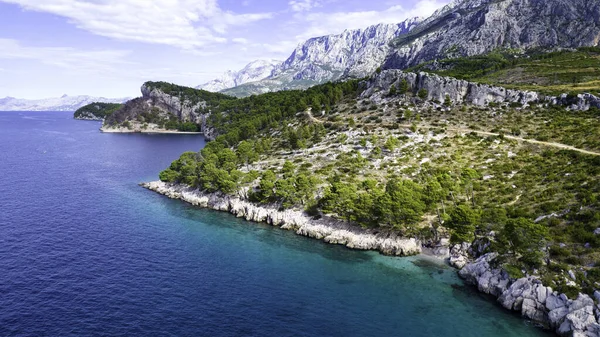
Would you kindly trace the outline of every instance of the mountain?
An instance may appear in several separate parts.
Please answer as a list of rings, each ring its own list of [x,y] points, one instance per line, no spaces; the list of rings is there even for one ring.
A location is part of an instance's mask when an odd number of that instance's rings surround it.
[[[208,91],[215,92],[241,85],[250,82],[261,80],[270,76],[275,68],[281,65],[281,61],[275,60],[257,60],[248,64],[241,70],[236,72],[232,71],[227,71],[219,78],[198,86],[195,88]]]
[[[347,30],[340,34],[312,38],[302,43],[296,48],[288,59],[276,67],[270,76],[260,81],[243,84],[221,91],[225,93],[237,96],[242,96],[280,90],[306,88],[316,84],[332,81],[347,77],[358,78],[370,75],[382,64],[390,50],[389,42],[393,39],[408,33],[419,24],[420,19],[412,18],[398,24],[382,24],[371,26],[365,29]]]
[[[32,100],[26,99],[21,99],[10,97],[0,98],[0,111],[75,111],[80,108],[91,103],[97,102],[102,103],[123,103],[129,100],[131,98],[114,98],[94,97],[85,95],[81,96],[73,96],[63,95],[62,97]]]
[[[436,12],[409,33],[395,38],[393,42],[394,47],[383,67],[387,69],[404,69],[432,60],[484,54],[499,49],[510,49],[519,51],[535,49],[548,50],[600,45],[600,2],[587,0],[463,0],[453,2]]]

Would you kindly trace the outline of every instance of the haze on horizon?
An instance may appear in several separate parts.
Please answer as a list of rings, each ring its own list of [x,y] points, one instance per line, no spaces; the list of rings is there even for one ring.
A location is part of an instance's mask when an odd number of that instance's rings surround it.
[[[267,58],[285,60],[299,43],[311,37],[340,33],[344,30],[362,28],[379,23],[397,23],[407,18],[416,16],[427,17],[450,0],[376,0],[367,2],[360,0],[156,0],[149,1],[129,0],[0,0],[0,97],[8,96],[28,99],[80,95],[111,97],[139,96],[139,86],[147,80],[162,80],[192,87],[217,77],[227,70],[238,70],[252,60]]]

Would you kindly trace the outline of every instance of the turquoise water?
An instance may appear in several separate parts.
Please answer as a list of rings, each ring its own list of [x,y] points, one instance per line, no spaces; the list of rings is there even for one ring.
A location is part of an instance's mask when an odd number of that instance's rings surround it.
[[[333,336],[541,336],[545,334],[462,283],[454,271],[435,260],[420,258],[393,258],[326,244],[266,225],[246,222],[227,214],[193,207],[140,188],[137,183],[156,179],[158,172],[184,151],[200,149],[204,144],[202,137],[191,135],[136,135],[102,134],[97,131],[100,123],[71,120],[69,113],[0,113],[0,336]]]

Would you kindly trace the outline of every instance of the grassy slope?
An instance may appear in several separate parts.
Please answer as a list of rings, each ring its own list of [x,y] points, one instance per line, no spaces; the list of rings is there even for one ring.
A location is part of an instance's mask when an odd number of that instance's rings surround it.
[[[582,48],[576,51],[567,51],[548,53],[532,53],[528,55],[520,55],[506,51],[502,51],[483,56],[442,60],[434,67],[431,63],[420,65],[411,69],[415,71],[422,70],[477,82],[499,85],[510,88],[537,91],[549,94],[556,95],[563,93],[578,93],[589,92],[595,94],[600,93],[600,48]]]

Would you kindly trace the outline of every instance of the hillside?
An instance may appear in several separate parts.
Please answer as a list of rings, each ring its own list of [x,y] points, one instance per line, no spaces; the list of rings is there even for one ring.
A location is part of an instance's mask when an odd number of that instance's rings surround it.
[[[597,234],[600,227],[600,139],[591,135],[600,135],[600,100],[592,96],[579,96],[576,106],[587,106],[588,111],[566,111],[571,102],[530,92],[503,89],[424,73],[416,74],[391,70],[379,73],[367,80],[317,86],[308,90],[273,93],[221,103],[207,121],[219,136],[199,153],[187,153],[159,175],[163,181],[188,185],[209,193],[219,192],[240,197],[257,205],[275,205],[281,209],[305,210],[311,216],[328,216],[365,228],[391,231],[437,249],[449,241],[459,245],[451,249],[454,254],[473,244],[472,257],[489,252],[500,254],[493,264],[502,268],[508,286],[526,275],[574,299],[579,292],[593,294],[600,284],[600,240]],[[546,308],[527,312],[523,306],[523,314],[555,329],[565,321],[565,316],[548,318]],[[461,267],[466,263],[461,253],[450,257],[452,262]]]
[[[425,71],[466,80],[495,85],[499,85],[515,89],[536,91],[552,95],[558,95],[562,93],[569,93],[578,94],[588,92],[600,94],[600,47],[583,47],[576,50],[566,50],[548,53],[539,52],[519,53],[508,50],[501,50],[485,55],[440,60],[433,62],[428,62],[409,69],[409,71]]]
[[[76,110],[74,114],[74,119],[87,120],[93,120],[100,121],[104,120],[107,116],[111,114],[122,106],[122,104],[116,103],[107,103],[95,102],[84,106]]]

